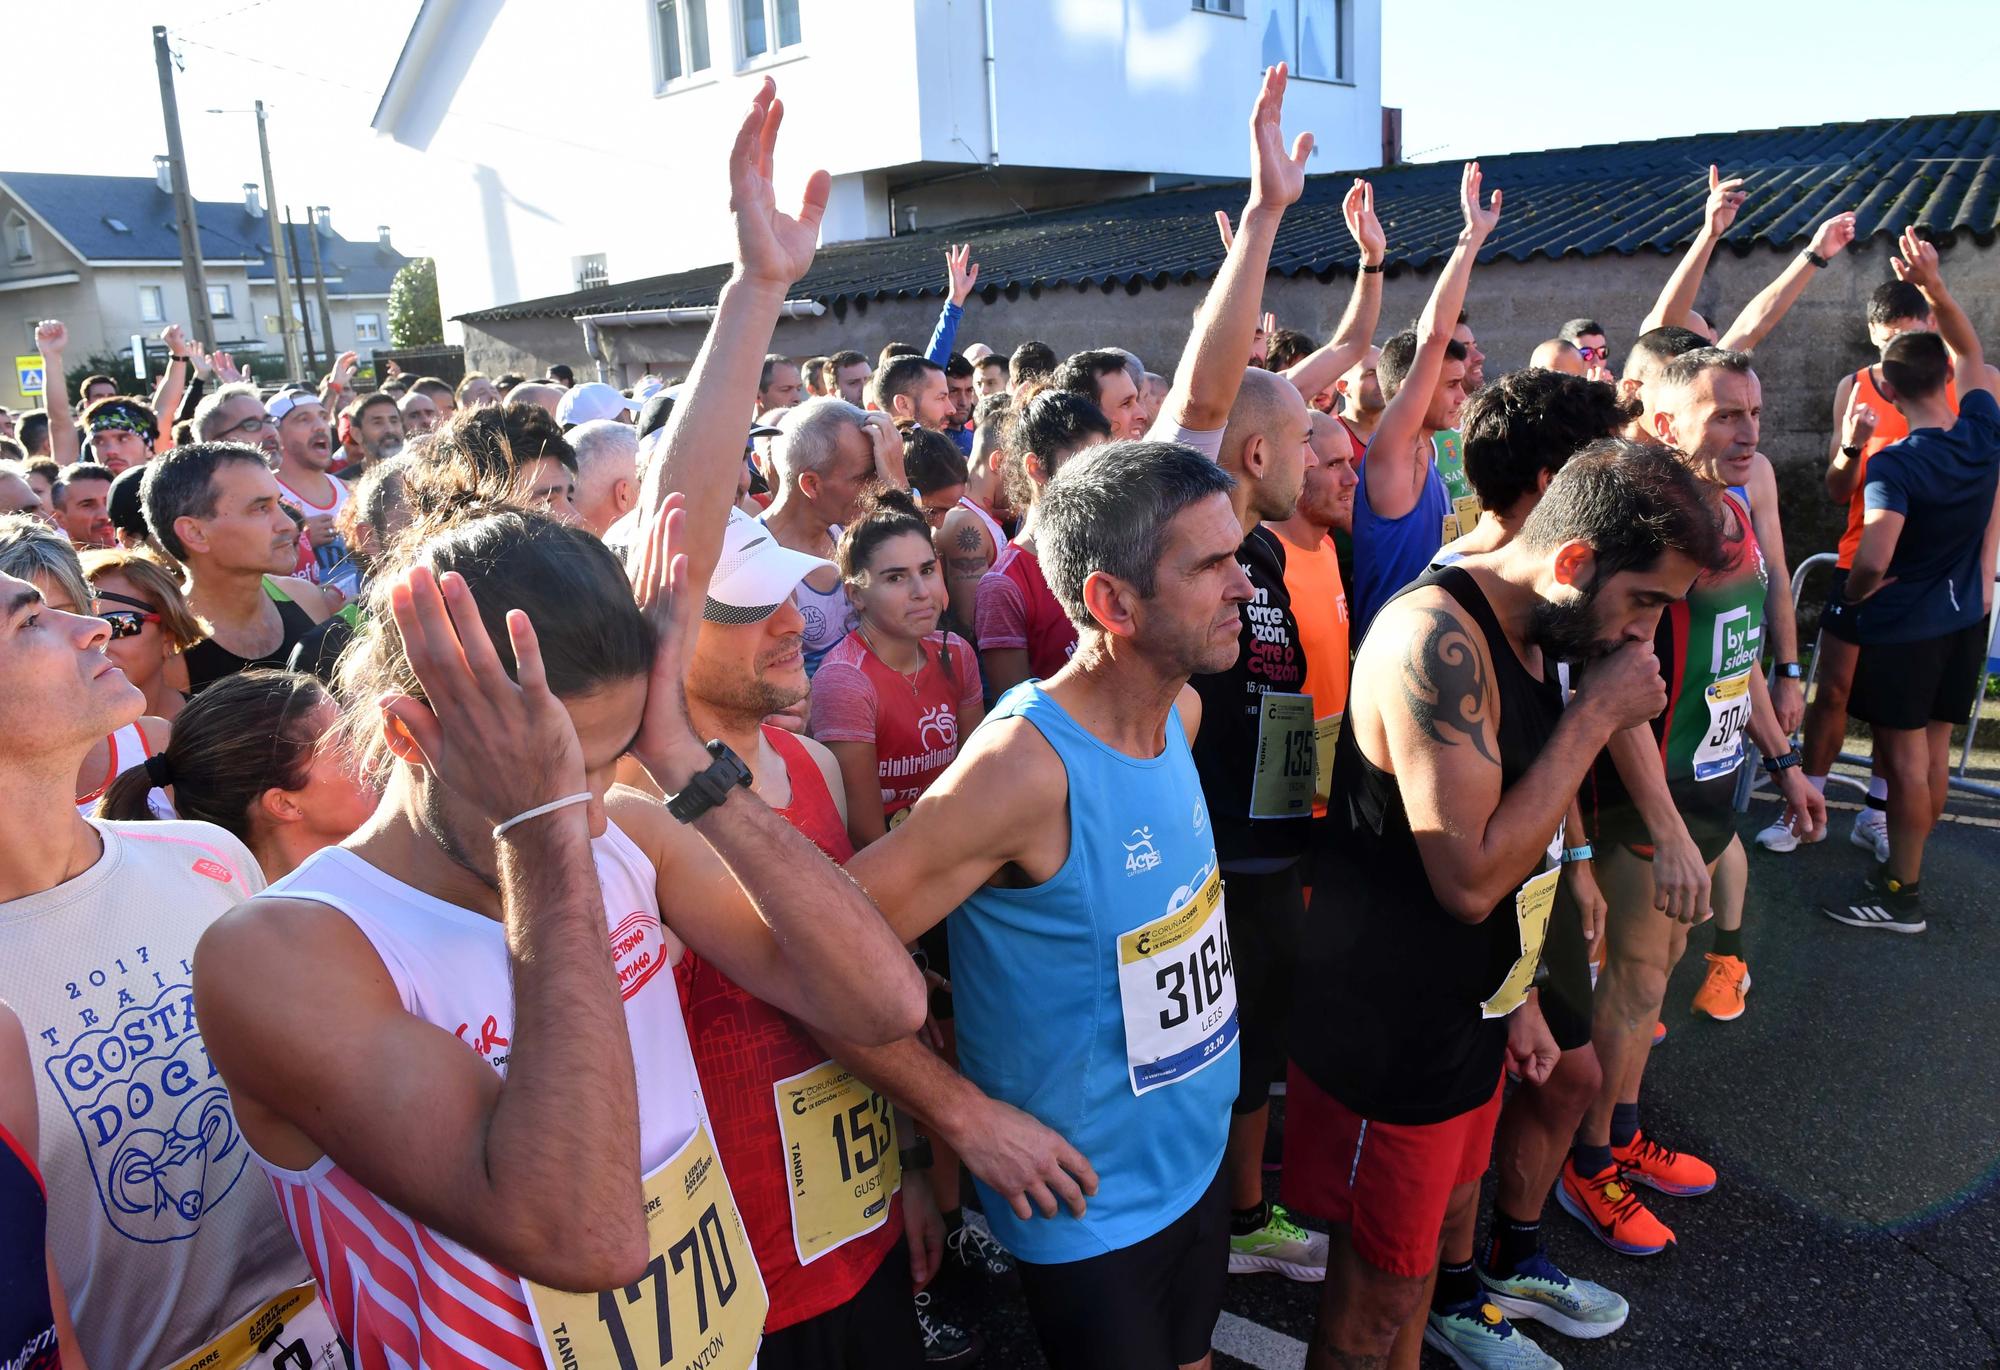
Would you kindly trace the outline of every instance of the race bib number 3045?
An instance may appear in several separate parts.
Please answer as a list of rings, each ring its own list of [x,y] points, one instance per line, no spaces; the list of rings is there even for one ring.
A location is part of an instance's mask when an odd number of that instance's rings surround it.
[[[1227,934],[1220,871],[1212,869],[1198,891],[1158,919],[1123,934],[1118,941],[1118,975],[1127,1042],[1129,1079],[1136,1095],[1184,1080],[1226,1054],[1239,1033],[1233,965]]]
[[[1709,716],[1708,727],[1693,757],[1693,778],[1699,782],[1734,773],[1744,761],[1743,733],[1751,714],[1752,704],[1749,672],[1713,681],[1703,692]]]
[[[535,1325],[543,1340],[545,1357],[552,1370],[672,1370],[696,1364],[706,1370],[746,1370],[757,1354],[770,1301],[704,1119],[681,1149],[643,1181],[650,1260],[639,1281],[619,1289],[590,1293],[563,1292],[526,1282]]]

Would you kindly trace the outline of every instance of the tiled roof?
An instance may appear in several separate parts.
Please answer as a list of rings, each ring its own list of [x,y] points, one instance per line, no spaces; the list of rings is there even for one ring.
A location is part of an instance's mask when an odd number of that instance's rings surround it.
[[[153,178],[13,172],[0,172],[0,185],[43,218],[88,261],[121,260],[179,262],[180,250],[171,196]],[[242,202],[196,201],[196,217],[205,261],[254,261],[247,274],[254,280],[270,280],[268,219],[250,214]],[[319,233],[322,265],[331,295],[387,293],[392,277],[409,258],[372,240],[356,243],[328,230]],[[310,219],[295,225],[296,240],[310,276]]]
[[[1481,261],[1678,250],[1691,240],[1700,222],[1709,163],[1745,179],[1750,198],[1724,242],[1736,245],[1802,243],[1821,219],[1846,209],[1857,211],[1859,237],[1896,232],[1913,222],[1940,233],[1963,232],[1986,244],[2000,228],[2000,113],[1991,111],[1704,135],[1482,158],[1486,186],[1506,190],[1504,220],[1481,252]],[[1222,258],[1213,212],[1241,209],[1245,183],[1232,181],[825,247],[792,294],[824,303],[943,294],[943,244],[971,241],[984,296],[1052,286],[1157,286],[1212,277]],[[1356,173],[1373,180],[1394,263],[1420,267],[1449,254],[1460,225],[1457,162],[1314,175],[1300,202],[1286,212],[1270,265],[1282,275],[1352,273],[1356,254],[1341,217],[1340,198]],[[728,270],[710,267],[458,315],[471,322],[713,304]]]

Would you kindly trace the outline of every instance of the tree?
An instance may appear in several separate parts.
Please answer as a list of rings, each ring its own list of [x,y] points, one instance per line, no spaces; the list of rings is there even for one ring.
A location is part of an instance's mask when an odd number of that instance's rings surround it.
[[[391,347],[404,348],[437,345],[443,342],[441,309],[434,258],[425,257],[412,260],[399,270],[392,283],[388,304],[388,321]]]

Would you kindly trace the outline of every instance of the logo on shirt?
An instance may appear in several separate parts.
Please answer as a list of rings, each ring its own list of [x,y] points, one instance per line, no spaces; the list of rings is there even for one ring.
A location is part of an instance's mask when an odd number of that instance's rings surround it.
[[[920,747],[941,749],[953,747],[957,740],[957,724],[955,708],[947,704],[939,704],[924,711],[918,720],[918,734]]]
[[[234,873],[227,867],[218,862],[208,858],[201,858],[193,863],[192,870],[196,873],[226,885],[235,879]]]
[[[1162,858],[1152,840],[1149,827],[1141,827],[1134,830],[1130,838],[1123,844],[1127,853],[1124,868],[1128,876],[1142,873],[1153,869],[1161,864]]]
[[[1207,823],[1205,804],[1202,800],[1198,800],[1193,804],[1192,817],[1192,824],[1195,832],[1200,834],[1205,828]]]
[[[642,911],[635,911],[625,916],[611,931],[612,949],[620,986],[621,1000],[628,1001],[665,965],[663,943],[658,931],[660,925],[658,917]]]
[[[1739,606],[1718,615],[1715,620],[1711,672],[1715,676],[1734,675],[1756,660],[1761,628],[1751,622],[1750,608]]]

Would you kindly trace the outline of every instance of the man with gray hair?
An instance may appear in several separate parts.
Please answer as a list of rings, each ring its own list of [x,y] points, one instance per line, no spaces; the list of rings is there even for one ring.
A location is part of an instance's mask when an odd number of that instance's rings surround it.
[[[197,439],[204,442],[237,442],[261,447],[275,469],[278,462],[280,445],[278,423],[269,415],[256,387],[246,383],[232,383],[221,387],[205,396],[194,411],[192,422]]]
[[[1208,810],[1189,749],[1201,721],[1190,674],[1226,668],[1237,657],[1240,610],[1252,589],[1235,556],[1243,533],[1230,499],[1233,477],[1201,453],[1177,443],[1126,441],[1097,447],[1065,464],[1043,489],[1037,535],[1051,588],[1080,634],[1074,658],[1048,680],[1028,680],[1007,693],[901,825],[856,855],[847,867],[906,940],[951,914],[954,998],[963,1081],[937,1057],[892,1047],[843,1060],[895,1099],[946,1099],[972,1086],[1009,1107],[1069,1130],[1063,1143],[1035,1149],[1020,1165],[1041,1215],[976,1178],[994,1234],[1015,1255],[1039,1340],[1054,1367],[1204,1364],[1223,1296],[1229,1236],[1227,1187],[1218,1173],[1238,1083],[1236,997]]]
[[[567,434],[577,462],[577,483],[574,503],[583,525],[602,540],[610,528],[637,504],[639,487],[637,473],[638,440],[634,426],[609,419],[599,419],[580,424]]]
[[[902,440],[888,414],[863,410],[841,399],[821,396],[788,410],[772,443],[778,482],[774,500],[760,520],[781,546],[832,562],[841,527],[855,517],[864,491],[877,482],[905,489]],[[853,628],[853,614],[837,571],[817,571],[799,583],[793,598],[806,622],[803,644],[808,675],[816,670],[820,660]]]

